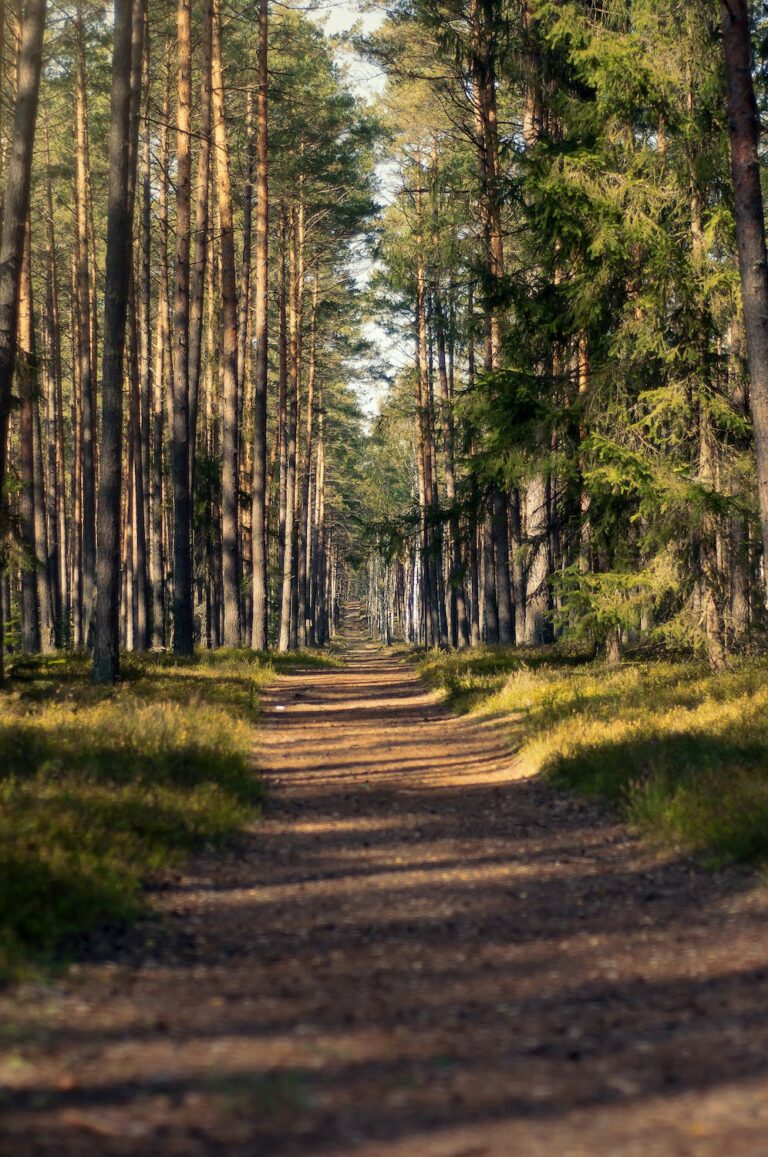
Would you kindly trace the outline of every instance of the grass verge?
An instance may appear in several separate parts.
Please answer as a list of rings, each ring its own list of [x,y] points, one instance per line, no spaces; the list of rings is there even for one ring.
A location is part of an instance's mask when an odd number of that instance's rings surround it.
[[[111,690],[93,686],[84,655],[17,661],[7,690],[0,693],[0,978],[8,979],[53,960],[70,938],[100,924],[133,918],[142,908],[142,883],[158,870],[176,865],[194,848],[221,843],[256,813],[262,793],[250,759],[260,692],[282,665],[325,665],[330,661],[313,653],[268,658],[246,651],[223,651],[180,662],[166,655],[125,658],[123,684]]]
[[[677,660],[631,662],[612,670],[577,653],[554,648],[528,651],[487,649],[472,653],[425,655],[418,668],[430,684],[442,690],[456,710],[508,718],[515,746],[529,771],[550,776],[558,785],[611,801],[633,825],[663,844],[696,854],[712,865],[768,862],[768,659],[743,659],[727,674],[713,675],[700,662]]]

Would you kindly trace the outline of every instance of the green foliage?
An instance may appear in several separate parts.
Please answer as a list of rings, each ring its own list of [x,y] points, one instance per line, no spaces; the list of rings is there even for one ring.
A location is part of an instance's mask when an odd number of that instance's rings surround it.
[[[649,566],[641,570],[593,572],[584,571],[579,563],[566,568],[552,579],[558,597],[557,625],[574,638],[587,640],[592,647],[603,647],[611,637],[641,630],[645,621],[652,621],[658,609],[679,590],[680,578],[673,558],[669,554],[657,556]]]
[[[549,776],[557,785],[607,800],[651,839],[665,846],[697,854],[712,864],[768,862],[768,660],[744,660],[727,674],[711,675],[700,662],[663,660],[630,663],[612,670],[573,649],[552,648],[529,652],[497,651],[454,655],[431,654],[422,660],[419,668],[432,685],[444,690],[451,704],[461,709],[508,718],[511,739],[526,770]]]
[[[86,656],[17,662],[9,688],[0,698],[0,975],[13,975],[32,961],[49,961],[74,936],[104,922],[129,919],[142,909],[141,883],[157,870],[176,864],[195,847],[222,842],[257,813],[262,791],[252,764],[253,729],[261,690],[274,674],[271,663],[250,652],[219,652],[180,663],[167,656],[125,658],[125,683],[109,691],[92,686]]]

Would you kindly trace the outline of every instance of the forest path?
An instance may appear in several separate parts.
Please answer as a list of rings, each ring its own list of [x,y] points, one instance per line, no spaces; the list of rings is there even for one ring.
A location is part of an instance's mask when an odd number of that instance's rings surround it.
[[[681,862],[661,862],[589,804],[560,796],[541,782],[519,778],[497,725],[452,717],[401,660],[358,637],[351,640],[343,668],[303,671],[281,678],[266,696],[257,760],[272,788],[265,818],[253,827],[237,855],[203,857],[155,894],[161,917],[102,950],[54,985],[30,987],[0,1009],[7,1089],[0,1088],[0,1152],[5,1157],[131,1155],[178,1157],[362,1154],[366,1157],[653,1157],[659,1155],[764,1156],[768,1151],[768,898],[746,875],[708,876]]]

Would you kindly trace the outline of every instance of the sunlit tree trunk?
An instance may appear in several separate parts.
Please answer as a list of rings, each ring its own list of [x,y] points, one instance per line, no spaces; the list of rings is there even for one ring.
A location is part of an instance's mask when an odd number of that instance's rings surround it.
[[[419,419],[419,459],[424,579],[425,622],[428,632],[428,645],[438,646],[443,642],[441,628],[437,570],[440,565],[436,550],[431,520],[435,510],[435,496],[436,492],[434,468],[435,457],[431,415],[426,306],[426,278],[423,258],[420,250],[416,268],[417,404]]]
[[[35,395],[37,389],[32,300],[30,224],[28,220],[26,229],[19,304],[17,369],[16,374],[20,401],[19,412],[19,460],[21,484],[20,505],[20,521],[24,556],[21,574],[21,635],[22,649],[27,653],[38,653],[41,649],[41,606],[38,589],[37,574],[40,563],[36,544],[35,427]]]
[[[211,136],[212,130],[211,89],[212,19],[212,0],[204,0],[203,11],[201,56],[199,144],[194,235],[195,240],[190,283],[189,362],[189,441],[191,489],[194,493],[195,477],[195,453],[197,441],[200,385],[202,361],[204,302],[209,250],[209,206]]]
[[[78,329],[77,340],[78,372],[81,406],[81,420],[80,473],[82,498],[81,517],[82,553],[81,561],[80,592],[77,609],[78,624],[76,634],[79,642],[87,641],[93,608],[96,554],[96,464],[95,437],[97,417],[96,404],[95,360],[93,311],[94,307],[91,273],[92,264],[89,240],[89,197],[87,86],[84,19],[82,5],[78,4],[75,29],[76,36],[75,153],[75,241],[77,257],[77,309]]]
[[[304,458],[301,473],[301,499],[299,504],[298,547],[298,616],[299,646],[306,646],[311,632],[309,617],[309,578],[310,568],[309,549],[311,545],[311,515],[310,502],[315,410],[315,394],[318,293],[319,277],[317,268],[315,268],[312,288],[307,375],[307,389]]]
[[[296,228],[295,214],[291,214],[290,224],[286,231],[286,242],[289,252],[287,307],[289,347],[285,415],[285,508],[279,632],[278,648],[282,653],[292,647],[291,627],[295,550],[295,517],[298,398],[298,334]]]
[[[65,483],[63,400],[63,384],[57,255],[53,205],[50,152],[48,147],[48,175],[46,185],[47,200],[46,295],[45,313],[47,394],[47,417],[49,574],[53,593],[55,638],[56,646],[65,646],[69,641],[70,598],[67,561],[68,553],[68,532],[65,503],[66,496]]]
[[[292,473],[293,536],[291,557],[290,604],[290,648],[295,650],[298,645],[299,585],[299,571],[301,563],[299,552],[300,518],[300,469],[301,413],[303,364],[303,326],[304,304],[306,217],[304,197],[304,178],[300,175],[297,201],[291,213],[289,320],[290,350],[289,370],[290,396],[293,408],[292,423],[293,436],[292,447],[293,466]],[[300,152],[303,157],[304,147],[303,141],[300,145]]]
[[[268,0],[259,0],[259,29],[257,63],[256,134],[256,215],[254,269],[254,336],[255,342],[253,420],[254,426],[252,496],[252,646],[259,651],[267,648],[268,567],[266,534],[267,520],[266,476],[267,472],[267,391],[268,369],[268,213],[269,209],[268,160]]]
[[[224,646],[234,647],[240,644],[240,584],[238,546],[238,329],[235,248],[228,137],[225,115],[221,33],[221,15],[220,0],[213,0],[212,75],[212,105],[216,168],[216,178],[220,231],[222,299],[222,544]]]
[[[164,543],[168,541],[164,531],[163,502],[164,487],[163,466],[165,419],[166,415],[165,392],[173,393],[173,363],[170,348],[170,304],[168,250],[169,239],[168,204],[168,172],[170,160],[170,131],[171,45],[167,43],[164,52],[165,74],[161,115],[157,182],[158,192],[157,206],[159,258],[159,276],[152,385],[152,445],[150,487],[151,526],[149,558],[150,580],[152,591],[152,645],[159,648],[166,643],[166,592]]]
[[[171,465],[174,502],[173,547],[173,645],[176,655],[190,656],[194,651],[194,637],[192,547],[192,519],[189,430],[189,348],[190,268],[191,193],[191,84],[192,77],[191,0],[177,0],[177,107],[176,242],[173,335],[173,368],[171,448]]]
[[[143,79],[144,100],[142,133],[141,186],[140,276],[137,306],[140,354],[138,414],[138,457],[136,479],[144,534],[143,557],[139,558],[138,595],[144,621],[143,647],[151,647],[154,633],[153,612],[153,589],[151,569],[151,450],[152,428],[152,321],[151,317],[152,275],[151,149],[152,143],[150,69],[150,48],[148,30],[145,26],[144,40]]]

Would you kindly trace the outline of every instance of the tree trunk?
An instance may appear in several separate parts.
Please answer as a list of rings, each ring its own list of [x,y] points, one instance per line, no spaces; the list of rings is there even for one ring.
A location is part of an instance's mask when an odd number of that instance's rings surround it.
[[[299,646],[305,646],[309,640],[311,629],[308,615],[309,609],[309,561],[308,552],[311,541],[310,525],[311,521],[310,501],[315,409],[316,354],[317,336],[317,318],[319,282],[319,271],[315,268],[313,280],[307,382],[307,404],[303,469],[301,473],[301,499],[299,505],[298,548],[298,616]]]
[[[220,229],[222,296],[222,374],[223,398],[222,431],[222,545],[223,581],[224,645],[233,648],[240,644],[240,593],[238,543],[238,379],[237,375],[238,325],[235,249],[228,138],[225,115],[221,33],[221,0],[213,0],[212,71],[212,105],[216,168],[217,193]]]
[[[419,447],[420,497],[422,528],[425,624],[428,645],[438,646],[442,643],[437,572],[440,561],[435,545],[432,521],[435,511],[434,447],[431,416],[426,304],[426,276],[420,239],[418,239],[419,252],[416,274],[416,320],[417,404],[419,419]]]
[[[528,543],[526,582],[525,641],[528,645],[542,645],[548,641],[548,511],[546,478],[542,475],[536,475],[528,485],[525,496],[526,512],[526,524],[525,533]]]
[[[173,549],[173,591],[174,653],[184,656],[192,655],[194,647],[192,544],[192,511],[190,487],[189,406],[190,231],[191,225],[191,0],[178,0],[177,15],[178,60],[177,69],[177,108],[176,245],[173,338],[173,416],[171,438],[171,462],[174,502]]]
[[[171,85],[170,44],[165,44],[165,80],[161,113],[158,184],[159,282],[157,308],[154,371],[152,383],[152,446],[150,492],[151,505],[150,566],[150,581],[152,589],[152,645],[160,648],[166,643],[166,590],[164,552],[164,517],[163,503],[164,481],[163,461],[165,417],[167,410],[163,392],[173,393],[173,365],[170,350],[168,245],[169,241],[168,206],[168,174],[170,155],[170,93]]]
[[[734,205],[750,383],[750,404],[754,430],[758,497],[764,557],[768,561],[768,264],[759,154],[760,122],[752,75],[751,60],[750,7],[748,0],[722,0],[721,9]],[[764,574],[768,578],[768,566],[764,566]]]
[[[292,647],[291,628],[295,546],[295,500],[298,400],[298,346],[296,230],[295,214],[289,228],[285,232],[290,254],[288,284],[288,320],[289,348],[285,416],[285,496],[284,539],[281,584],[280,618],[278,647],[281,652],[288,651]]]
[[[19,402],[19,460],[21,484],[20,505],[21,534],[24,553],[21,571],[21,649],[28,654],[35,654],[41,651],[41,608],[38,595],[37,574],[40,563],[36,548],[35,473],[34,433],[35,417],[34,397],[37,389],[32,306],[31,253],[30,222],[26,226],[19,306],[17,371]]]
[[[153,611],[153,589],[150,560],[151,556],[151,449],[152,427],[152,353],[151,295],[152,277],[151,250],[151,149],[149,37],[145,26],[144,41],[143,79],[144,93],[141,191],[140,284],[138,298],[138,321],[140,344],[139,423],[139,460],[137,470],[137,485],[141,488],[138,497],[144,531],[144,556],[139,575],[139,594],[145,625],[143,647],[151,647],[154,634]]]
[[[81,642],[89,639],[95,589],[96,541],[96,387],[94,371],[95,357],[93,315],[94,304],[91,280],[91,259],[89,241],[89,213],[88,126],[86,97],[87,85],[83,7],[78,5],[76,24],[77,52],[76,90],[75,221],[75,242],[77,257],[77,298],[79,383],[81,404],[81,484],[82,498],[81,521],[82,549],[81,572],[81,596],[78,602],[78,637]]]
[[[132,97],[135,105],[135,78],[141,76],[144,24],[142,0],[115,0],[111,112],[109,144],[109,174],[102,386],[101,462],[98,511],[97,592],[94,631],[94,679],[100,683],[114,682],[119,674],[120,521],[121,511],[123,392],[123,368],[126,322],[131,271],[133,199],[130,192],[135,186],[136,145],[131,132]]]
[[[254,269],[254,326],[255,348],[254,381],[254,428],[252,494],[252,560],[253,574],[252,647],[257,650],[266,650],[268,641],[267,627],[268,583],[266,480],[267,460],[268,305],[268,26],[268,0],[259,0],[259,28],[257,74],[256,139],[256,215]]]
[[[449,637],[450,644],[465,647],[469,645],[469,626],[467,614],[461,552],[460,522],[456,504],[456,493],[453,409],[451,403],[446,351],[445,316],[438,286],[435,293],[436,331],[441,402],[444,468],[447,501],[450,512],[450,564],[448,584],[449,596],[448,614],[450,626]]]
[[[208,232],[209,218],[210,163],[212,118],[211,103],[212,0],[204,0],[203,10],[200,113],[199,146],[195,219],[195,242],[190,285],[189,358],[189,427],[190,487],[193,494],[195,483],[195,454],[197,442],[205,290],[209,243]]]
[[[29,0],[23,27],[19,58],[18,77],[0,247],[0,553],[0,577],[4,574],[7,527],[4,493],[7,466],[8,430],[17,349],[19,300],[26,225],[29,213],[31,174],[37,116],[43,40],[47,8],[46,0]],[[8,607],[0,606],[0,682],[4,671],[4,618]]]
[[[54,597],[55,633],[56,646],[63,647],[69,644],[70,603],[67,560],[68,533],[65,504],[63,392],[57,252],[54,229],[53,192],[50,174],[50,149],[48,151],[47,208],[48,212],[45,327],[47,348],[48,470],[49,504],[49,550],[51,582]]]

